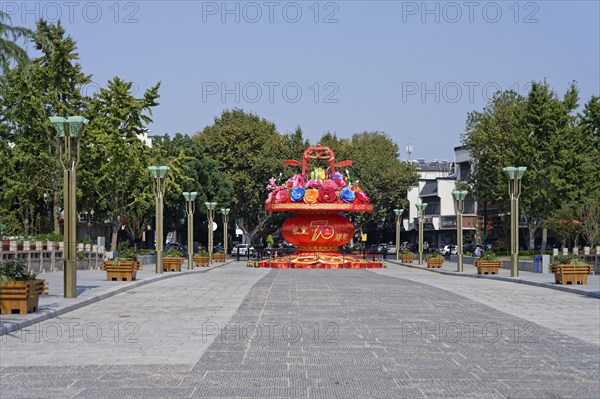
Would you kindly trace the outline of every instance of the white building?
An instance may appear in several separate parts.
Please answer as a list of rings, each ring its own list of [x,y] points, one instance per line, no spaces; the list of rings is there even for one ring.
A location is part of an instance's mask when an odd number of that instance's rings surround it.
[[[403,226],[406,231],[410,231],[410,241],[416,243],[418,239],[418,217],[416,204],[420,202],[428,204],[425,210],[424,225],[424,241],[428,242],[430,246],[441,247],[447,244],[456,244],[457,240],[456,231],[456,219],[454,201],[452,194],[456,187],[457,181],[466,181],[470,173],[470,161],[469,153],[462,147],[455,147],[455,163],[433,161],[428,163],[421,159],[414,162],[420,177],[417,184],[409,189],[407,196],[409,203],[408,219],[403,221]],[[463,223],[464,236],[472,235],[473,229],[473,222],[477,215],[476,205],[472,197],[468,196],[465,200]],[[408,216],[405,211],[404,216]]]

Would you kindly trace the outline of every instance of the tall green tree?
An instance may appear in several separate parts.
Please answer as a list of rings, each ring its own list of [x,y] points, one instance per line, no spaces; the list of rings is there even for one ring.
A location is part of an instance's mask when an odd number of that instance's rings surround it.
[[[354,164],[349,169],[353,182],[359,179],[359,185],[369,196],[373,205],[373,212],[369,215],[361,214],[354,216],[358,226],[372,223],[378,232],[395,219],[392,209],[407,205],[407,196],[408,188],[417,182],[418,176],[413,165],[400,161],[399,147],[387,134],[379,132],[364,132],[354,134],[350,139],[338,139],[335,134],[327,133],[323,135],[319,142],[331,148],[336,155],[336,160],[350,159]]]
[[[91,121],[82,140],[84,149],[82,152],[80,180],[83,195],[82,204],[96,204],[96,212],[107,217],[112,227],[111,249],[117,249],[117,232],[127,221],[129,212],[133,212],[137,215],[144,211],[144,204],[149,204],[152,191],[152,181],[148,168],[152,153],[150,148],[141,138],[151,122],[152,109],[158,105],[160,83],[146,90],[141,98],[135,98],[132,89],[132,83],[116,77],[108,82],[108,87],[100,89],[86,108],[85,115]]]
[[[566,205],[578,203],[597,187],[598,175],[593,171],[598,168],[592,163],[595,152],[588,133],[577,124],[577,116],[575,112],[578,106],[579,94],[576,85],[572,83],[561,100],[546,82],[533,82],[528,98],[523,125],[517,146],[519,150],[519,164],[528,167],[522,197],[522,201],[529,228],[529,238],[530,248],[533,248],[535,238],[545,219],[554,211]],[[542,238],[542,248],[546,246],[546,234]]]
[[[25,67],[8,69],[4,76],[0,77],[0,137],[5,148],[10,148],[5,163],[7,174],[0,192],[0,198],[8,212],[13,213],[13,218],[21,221],[22,230],[20,234],[35,234],[35,221],[41,213],[46,214],[45,208],[51,209],[54,231],[59,232],[58,216],[61,206],[62,182],[62,169],[58,161],[56,133],[47,117],[57,115],[61,116],[76,115],[81,113],[86,100],[81,93],[81,87],[90,81],[90,77],[84,74],[79,63],[74,40],[67,35],[60,24],[48,24],[42,20],[38,22],[33,38],[35,49],[42,54]]]
[[[208,229],[205,202],[218,202],[218,209],[231,207],[230,203],[233,193],[233,186],[227,175],[220,170],[217,161],[212,158],[197,139],[178,133],[172,138],[167,135],[153,138],[153,158],[157,163],[170,165],[171,184],[167,188],[165,199],[164,226],[167,231],[188,231],[182,224],[182,219],[186,224],[186,202],[182,195],[183,191],[193,191],[198,192],[194,217],[194,237],[199,241],[207,243],[207,234]]]
[[[214,124],[206,127],[195,136],[204,147],[209,154],[217,160],[219,167],[233,183],[232,213],[236,226],[241,229],[248,242],[256,243],[259,235],[264,233],[266,225],[272,214],[264,211],[264,203],[268,194],[266,187],[270,177],[283,170],[284,162],[288,155],[299,151],[292,152],[287,146],[293,143],[305,143],[301,136],[293,135],[284,140],[278,132],[275,125],[265,119],[258,116],[238,109],[224,111],[220,117],[215,118]]]
[[[500,200],[508,209],[507,179],[502,172],[502,166],[527,166],[521,197],[521,209],[529,228],[529,244],[532,249],[536,237],[550,214],[566,205],[575,205],[597,188],[599,178],[597,150],[592,139],[592,129],[583,127],[575,113],[579,99],[577,87],[571,83],[562,99],[544,82],[532,82],[531,90],[524,99],[511,92],[497,93],[491,103],[486,106],[483,112],[474,112],[469,115],[463,142],[470,152],[474,170],[472,177],[473,194],[477,200]],[[546,244],[545,229],[542,238],[542,250]]]
[[[463,143],[470,152],[472,171],[470,180],[471,194],[479,203],[489,202],[493,203],[505,201],[507,197],[507,184],[497,184],[507,181],[501,167],[516,163],[516,145],[518,133],[520,129],[520,123],[525,107],[525,99],[513,91],[497,92],[489,104],[481,111],[473,111],[468,114],[465,133],[463,137]]]
[[[13,26],[10,16],[7,13],[0,10],[0,70],[4,71],[8,70],[13,61],[21,65],[27,64],[29,60],[27,53],[18,43],[19,39],[25,42],[33,35],[33,31],[27,28],[15,26]]]

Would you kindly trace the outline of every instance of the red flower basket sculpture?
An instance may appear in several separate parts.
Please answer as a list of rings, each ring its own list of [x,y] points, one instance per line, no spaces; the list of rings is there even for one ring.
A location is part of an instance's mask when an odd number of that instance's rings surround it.
[[[287,256],[267,259],[258,262],[259,267],[296,268],[371,268],[382,267],[382,261],[369,261],[354,256],[342,255],[338,248],[351,240],[354,233],[354,225],[345,217],[340,215],[340,212],[372,212],[372,206],[366,193],[358,186],[358,182],[352,183],[349,170],[345,170],[345,175],[339,172],[338,168],[351,166],[352,162],[348,160],[336,163],[334,152],[329,148],[319,144],[308,148],[304,153],[302,162],[291,160],[286,161],[286,165],[301,166],[301,173],[295,175],[282,184],[272,177],[267,188],[272,190],[265,204],[266,211],[298,213],[285,221],[282,227],[282,233],[285,240],[298,247],[297,253]],[[308,173],[311,160],[326,160],[327,169],[316,167]]]

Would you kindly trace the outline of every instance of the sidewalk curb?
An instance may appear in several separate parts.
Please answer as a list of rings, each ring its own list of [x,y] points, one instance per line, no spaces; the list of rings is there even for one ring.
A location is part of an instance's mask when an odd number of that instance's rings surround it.
[[[558,285],[551,283],[543,283],[508,277],[483,275],[475,274],[464,274],[437,269],[431,269],[422,267],[393,260],[388,260],[388,262],[394,264],[411,268],[440,274],[463,277],[474,278],[479,278],[509,282],[535,286],[540,287],[547,288],[579,295],[593,298],[600,299],[600,291],[590,292],[585,292],[574,290],[568,286]]]
[[[151,278],[143,280],[135,280],[132,284],[120,287],[115,289],[73,304],[57,310],[48,310],[38,309],[39,315],[33,318],[8,324],[8,322],[1,322],[9,325],[2,325],[0,332],[0,336],[6,335],[24,328],[78,309],[124,292],[152,283],[180,276],[192,274],[205,273],[229,264],[236,261],[232,259],[220,264],[209,267],[191,271],[183,271],[175,273],[161,274]]]

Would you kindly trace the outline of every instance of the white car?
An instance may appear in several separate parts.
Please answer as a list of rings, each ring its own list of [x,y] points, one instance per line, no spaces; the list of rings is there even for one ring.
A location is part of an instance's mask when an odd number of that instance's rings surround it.
[[[445,256],[453,255],[457,255],[457,246],[452,244],[448,245],[445,245],[440,251],[441,254]]]
[[[252,255],[255,251],[254,247],[253,247],[248,244],[238,244],[232,251],[232,255],[237,255],[239,250],[239,255],[242,256],[247,256],[248,254]]]

